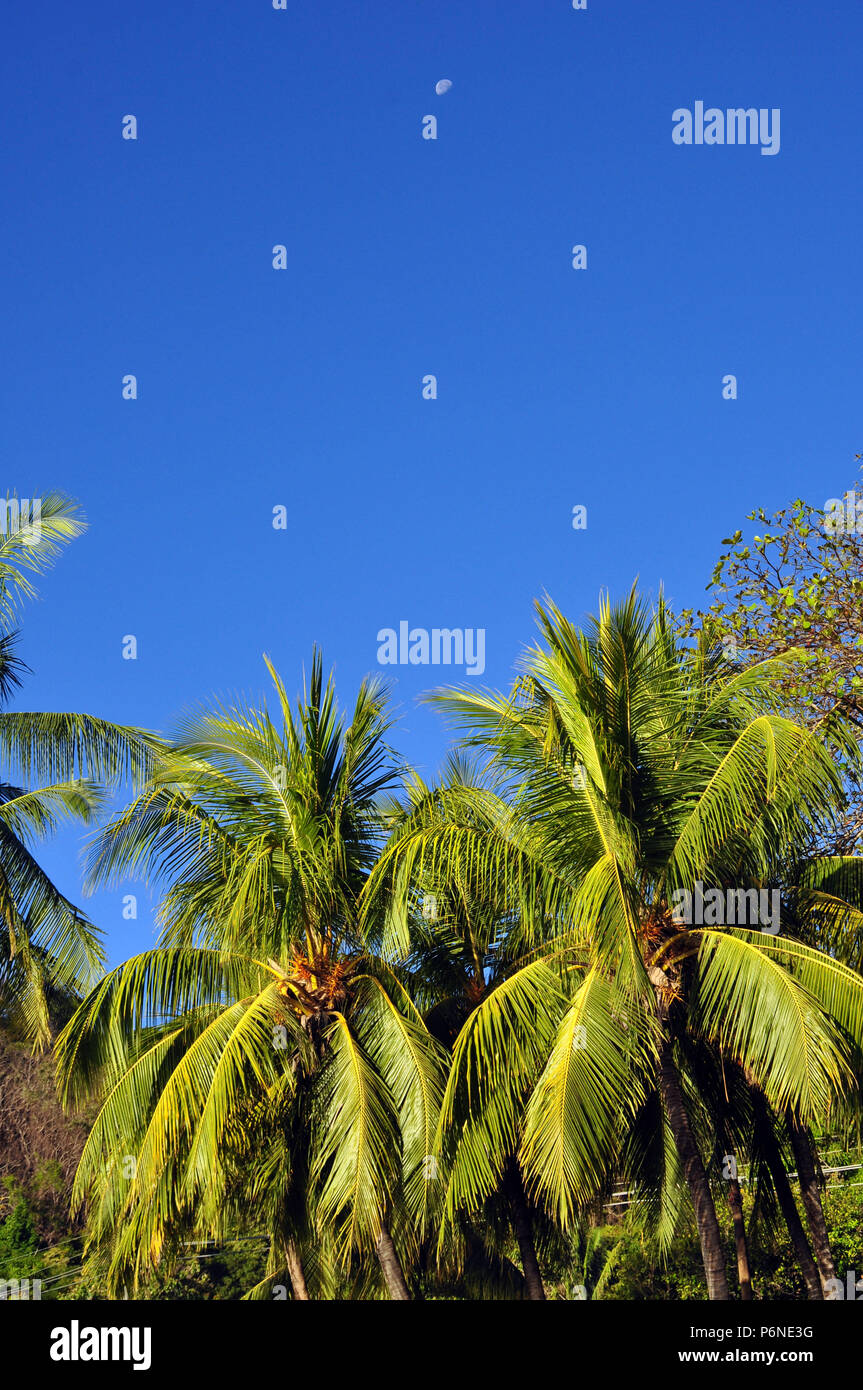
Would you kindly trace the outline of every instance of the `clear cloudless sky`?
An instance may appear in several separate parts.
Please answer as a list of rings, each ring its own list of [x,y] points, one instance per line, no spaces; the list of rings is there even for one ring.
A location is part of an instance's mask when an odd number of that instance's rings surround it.
[[[2,486],[31,497],[56,487],[80,499],[90,527],[64,554],[23,616],[22,654],[34,670],[15,707],[84,711],[167,731],[177,712],[210,694],[265,692],[264,650],[296,691],[317,641],[346,701],[376,664],[378,629],[409,625],[486,629],[486,672],[472,681],[502,687],[534,631],[533,598],[545,590],[576,619],[594,607],[601,588],[621,595],[635,579],[682,606],[700,603],[723,537],[757,504],[771,510],[802,494],[818,504],[852,486],[861,435],[860,86],[863,10],[858,0],[590,0],[583,12],[560,0],[322,0],[113,3],[47,1],[6,7],[0,49],[2,124]],[[671,112],[695,104],[781,109],[781,148],[675,146]],[[394,667],[400,749],[431,776],[451,735],[417,696],[447,675],[442,668]],[[120,898],[132,883],[83,904],[106,933],[112,963],[152,942],[152,905],[143,889],[137,921],[123,921]],[[66,893],[80,901],[79,833],[64,832],[42,857]],[[588,246],[587,270],[572,269],[573,244]],[[122,377],[138,377],[138,400],[122,400]],[[572,530],[572,506],[588,507],[587,530]],[[138,660],[121,659],[124,635],[137,636]],[[738,400],[722,399],[724,375],[737,375]],[[438,140],[422,139],[423,116],[437,116]],[[438,377],[438,399],[422,399],[422,377]],[[287,246],[288,270],[273,270],[273,246]],[[127,114],[138,118],[138,140],[120,135]],[[287,530],[272,527],[276,505],[287,506]]]

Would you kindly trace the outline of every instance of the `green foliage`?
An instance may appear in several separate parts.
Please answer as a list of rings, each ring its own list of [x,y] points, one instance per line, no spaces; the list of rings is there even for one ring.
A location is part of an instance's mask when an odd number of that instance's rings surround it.
[[[824,1195],[824,1208],[831,1240],[831,1245],[837,1270],[844,1277],[846,1270],[856,1270],[858,1278],[863,1276],[863,1188],[860,1184],[862,1170],[858,1170],[849,1181],[829,1186]],[[831,1158],[831,1162],[837,1166],[844,1162],[860,1162],[860,1154],[841,1156],[837,1159]]]
[[[838,710],[848,717],[857,739],[863,734],[863,536],[854,528],[837,527],[833,513],[800,498],[768,517],[760,507],[746,517],[759,530],[745,537],[740,529],[722,543],[729,548],[718,558],[709,587],[716,598],[707,611],[682,610],[683,631],[690,635],[703,626],[733,665],[747,666],[782,654],[793,654],[776,681],[788,714],[803,724],[814,725],[829,720]],[[851,850],[863,832],[863,796],[858,749],[847,741],[836,752],[852,800],[842,832],[833,842],[836,850]]]
[[[31,1277],[39,1273],[39,1263],[37,1255],[38,1240],[34,1218],[22,1188],[10,1175],[1,1180],[6,1192],[7,1215],[0,1222],[0,1281],[14,1278]]]
[[[62,1193],[65,1188],[65,1180],[62,1168],[58,1160],[54,1159],[46,1159],[37,1168],[31,1181],[32,1190],[37,1197],[53,1197]]]
[[[704,1299],[704,1282],[696,1230],[690,1218],[663,1253],[634,1215],[613,1226],[593,1229],[601,1234],[606,1247],[614,1253],[613,1266],[601,1290],[595,1292],[587,1281],[588,1296],[609,1301],[683,1301]],[[805,1286],[785,1232],[753,1224],[751,1195],[744,1196],[744,1209],[750,1232],[750,1256],[754,1293],[760,1301],[781,1301],[805,1299]],[[837,1272],[843,1277],[849,1269],[863,1274],[863,1190],[848,1183],[827,1188],[823,1202]],[[735,1280],[730,1222],[723,1211],[722,1226],[728,1257],[728,1278],[733,1288]],[[859,1156],[845,1155],[847,1161],[859,1161]]]

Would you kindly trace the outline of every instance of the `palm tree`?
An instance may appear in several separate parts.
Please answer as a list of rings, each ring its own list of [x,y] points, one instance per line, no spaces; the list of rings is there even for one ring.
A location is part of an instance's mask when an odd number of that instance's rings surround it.
[[[96,839],[88,865],[93,884],[137,872],[165,881],[159,946],[108,975],[75,1014],[58,1042],[59,1075],[68,1101],[99,1091],[105,1100],[78,1167],[74,1200],[90,1204],[93,1244],[112,1243],[111,1279],[118,1284],[172,1251],[189,1230],[218,1237],[255,1194],[271,1240],[270,1278],[286,1268],[296,1298],[309,1293],[302,1252],[321,1240],[344,1276],[374,1252],[392,1298],[410,1297],[403,1265],[427,1219],[430,1196],[423,1163],[431,1150],[446,1061],[396,973],[369,949],[358,926],[358,899],[382,841],[381,795],[399,783],[400,769],[388,749],[385,692],[377,682],[363,682],[348,724],[338,713],[333,686],[315,653],[309,686],[294,715],[282,681],[269,663],[281,718],[239,702],[198,711],[186,719],[143,793]],[[123,1154],[135,1157],[131,1181],[122,1175]]]
[[[0,709],[0,753],[5,765],[0,777],[0,1020],[41,1049],[50,1041],[52,1026],[99,976],[105,960],[99,930],[56,887],[34,857],[34,848],[66,818],[88,824],[102,804],[105,784],[128,780],[141,783],[152,761],[158,741],[146,733],[84,714],[15,712]],[[42,498],[39,528],[5,530],[0,538],[0,704],[5,706],[22,683],[27,668],[16,652],[18,637],[14,624],[21,602],[36,595],[30,575],[48,569],[62,548],[85,529],[76,503],[56,492]]]
[[[523,676],[508,696],[452,690],[434,698],[468,730],[468,745],[483,754],[510,813],[505,836],[470,829],[419,835],[392,849],[391,876],[404,893],[417,876],[463,877],[468,864],[472,892],[505,894],[519,903],[526,943],[536,942],[536,956],[496,988],[470,1018],[456,1044],[443,1116],[458,1134],[451,1184],[475,1195],[494,1188],[502,1154],[516,1145],[529,1190],[566,1228],[618,1164],[645,1106],[656,1097],[662,1199],[673,1213],[675,1184],[682,1173],[693,1204],[710,1298],[729,1298],[723,1244],[688,1076],[687,1053],[697,1044],[745,1070],[770,1107],[811,1124],[841,1097],[857,1090],[852,1061],[863,1037],[863,980],[839,961],[799,941],[752,929],[678,920],[682,892],[762,889],[780,862],[798,859],[840,805],[841,789],[829,752],[830,729],[803,730],[777,711],[776,677],[791,655],[732,673],[706,631],[693,647],[678,641],[663,603],[652,616],[633,593],[621,606],[602,602],[599,615],[578,632],[551,603],[538,606],[544,644],[526,655]]]
[[[825,952],[860,974],[863,966],[863,860],[858,856],[816,854],[788,867],[787,913],[790,928],[800,940]],[[824,1181],[817,1150],[811,1130],[793,1111],[787,1111],[785,1120],[815,1258],[822,1286],[826,1288],[836,1273],[821,1200]],[[863,1055],[857,1048],[853,1065],[856,1076],[863,1076]],[[851,1107],[859,1127],[860,1095]],[[854,766],[850,754],[846,752],[847,765]],[[859,745],[853,748],[859,759]]]
[[[406,799],[389,806],[390,843],[369,878],[365,894],[366,913],[382,918],[381,950],[404,960],[412,994],[431,1032],[450,1052],[469,1019],[508,977],[525,964],[525,940],[517,905],[506,899],[506,875],[477,893],[472,892],[469,854],[475,836],[497,839],[502,853],[507,853],[506,834],[511,817],[505,802],[486,786],[467,760],[453,754],[446,762],[439,785],[428,786],[416,775],[409,780]],[[435,1179],[445,1190],[443,1222],[438,1233],[437,1255],[441,1268],[456,1268],[462,1259],[476,1256],[476,1242],[502,1220],[509,1224],[518,1245],[527,1299],[542,1301],[546,1297],[539,1266],[534,1229],[539,1216],[527,1200],[515,1145],[499,1153],[496,1185],[462,1190],[458,1174],[450,1172],[451,1133],[471,1130],[470,1104],[457,1122],[448,1120],[436,1138]],[[442,875],[434,853],[417,872],[417,852],[442,840],[446,840],[446,872]],[[471,1229],[474,1241],[465,1240],[464,1217],[478,1219]],[[449,1115],[452,1099],[447,1093],[443,1113]],[[458,859],[463,846],[469,858],[463,863]]]

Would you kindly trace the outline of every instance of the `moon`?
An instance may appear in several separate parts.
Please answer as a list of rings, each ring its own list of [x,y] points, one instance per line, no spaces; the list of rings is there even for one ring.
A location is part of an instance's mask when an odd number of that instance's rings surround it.
[[[447,79],[441,79],[436,83],[435,90],[436,94],[442,95],[449,91],[453,85],[451,80]]]

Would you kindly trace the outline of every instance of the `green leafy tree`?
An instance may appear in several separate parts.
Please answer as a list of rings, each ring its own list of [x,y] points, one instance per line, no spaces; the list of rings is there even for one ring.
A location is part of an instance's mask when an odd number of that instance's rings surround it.
[[[732,664],[750,665],[775,656],[789,657],[775,676],[788,714],[809,727],[820,726],[841,710],[858,741],[863,735],[863,480],[841,498],[842,510],[815,505],[800,498],[769,516],[760,507],[749,513],[750,534],[737,530],[722,542],[728,548],[718,557],[708,588],[714,600],[706,611],[684,610],[681,616],[687,633],[705,624]],[[854,851],[863,833],[863,795],[858,748],[845,742],[835,749],[850,801],[831,846],[837,854]]]
[[[7,1176],[1,1181],[6,1192],[7,1215],[0,1222],[0,1280],[28,1278],[38,1273],[38,1238],[34,1218],[23,1190],[13,1177]]]

